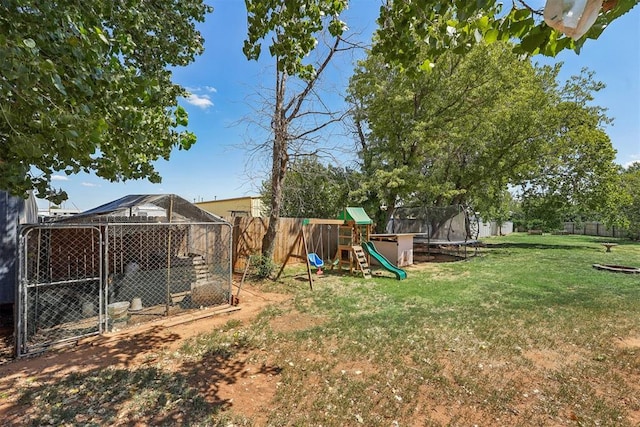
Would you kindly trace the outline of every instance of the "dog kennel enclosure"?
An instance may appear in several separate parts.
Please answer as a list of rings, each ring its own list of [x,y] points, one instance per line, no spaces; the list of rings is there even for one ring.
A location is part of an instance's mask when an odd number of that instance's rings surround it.
[[[230,303],[232,280],[231,260],[232,228],[228,222],[199,208],[176,195],[131,195],[69,218],[50,223],[29,225],[21,229],[19,241],[19,267],[16,306],[16,355],[21,356],[42,351],[50,347],[85,337],[187,312]]]

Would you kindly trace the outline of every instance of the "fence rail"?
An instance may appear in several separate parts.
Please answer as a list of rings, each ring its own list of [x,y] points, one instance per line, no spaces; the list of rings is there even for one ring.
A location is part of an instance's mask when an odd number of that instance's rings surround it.
[[[608,227],[599,222],[585,222],[581,223],[569,222],[564,222],[564,231],[570,234],[575,234],[606,237],[624,238],[628,236],[628,230],[618,227]]]

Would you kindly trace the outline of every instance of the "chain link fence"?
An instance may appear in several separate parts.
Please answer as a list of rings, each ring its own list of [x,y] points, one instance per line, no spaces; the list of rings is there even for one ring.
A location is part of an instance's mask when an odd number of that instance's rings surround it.
[[[230,228],[215,224],[114,224],[108,226],[106,236],[107,240],[108,298],[107,312],[112,327],[119,327],[120,323],[136,324],[154,317],[176,314],[185,310],[229,303],[231,292],[231,275]],[[115,311],[129,303],[127,316],[120,316]]]
[[[229,303],[231,295],[231,227],[225,223],[158,223],[150,222],[111,223],[99,225],[65,225],[31,226],[21,232],[18,317],[16,340],[18,356],[42,350],[52,345],[98,333],[115,330],[192,310]]]

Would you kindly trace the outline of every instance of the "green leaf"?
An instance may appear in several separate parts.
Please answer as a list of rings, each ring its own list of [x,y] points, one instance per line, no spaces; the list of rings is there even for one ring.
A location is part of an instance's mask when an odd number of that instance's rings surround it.
[[[79,135],[77,131],[72,129],[71,130],[67,130],[65,133],[65,136],[71,139],[75,139],[79,137]]]
[[[534,53],[537,49],[541,49],[545,43],[549,35],[550,34],[540,31],[532,31],[529,35],[525,37],[521,40],[520,47],[526,52]]]
[[[519,21],[529,18],[531,16],[531,12],[527,9],[519,9],[514,12],[513,17],[514,15],[514,20]]]
[[[477,21],[478,28],[483,32],[488,30],[489,28],[489,17],[485,15],[486,16],[483,16],[478,20]]]
[[[67,93],[59,75],[54,73],[51,77],[54,85],[57,90],[64,95],[67,95]]]
[[[484,40],[488,43],[493,43],[497,41],[500,33],[499,30],[495,29],[490,29],[490,30],[486,32],[484,36]]]
[[[420,70],[427,72],[431,72],[435,65],[430,59],[427,59],[423,61],[420,66]]]
[[[109,40],[107,38],[104,33],[100,28],[96,27],[95,26],[94,30],[102,42],[108,45],[110,44]]]

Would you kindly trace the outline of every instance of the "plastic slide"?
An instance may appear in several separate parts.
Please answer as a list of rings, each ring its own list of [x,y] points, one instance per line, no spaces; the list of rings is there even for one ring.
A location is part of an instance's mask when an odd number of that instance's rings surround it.
[[[320,268],[324,266],[324,261],[315,253],[309,253],[308,255],[308,259],[311,265],[312,265],[317,268]]]
[[[375,259],[381,266],[387,270],[395,274],[398,280],[404,280],[407,276],[406,272],[390,263],[384,256],[377,251],[373,242],[369,241],[370,242],[365,242],[364,246],[367,251],[371,257]]]

